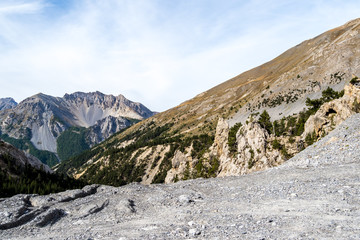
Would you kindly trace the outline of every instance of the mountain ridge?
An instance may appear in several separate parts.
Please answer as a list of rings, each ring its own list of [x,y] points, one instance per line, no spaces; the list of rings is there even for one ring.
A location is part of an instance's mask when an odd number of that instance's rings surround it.
[[[89,128],[89,135],[86,140],[90,146],[99,143],[121,129],[155,114],[140,103],[133,102],[127,99],[122,95],[116,96],[108,95],[98,92],[85,93],[83,92],[77,92],[72,94],[65,94],[64,97],[55,97],[41,93],[36,94],[23,100],[15,107],[6,110],[0,111],[0,132],[14,139],[28,139],[33,144],[36,149],[57,153],[57,138],[67,129],[71,127],[80,127]]]
[[[10,109],[16,106],[17,104],[17,103],[13,98],[9,97],[7,98],[0,98],[0,111],[3,110]]]

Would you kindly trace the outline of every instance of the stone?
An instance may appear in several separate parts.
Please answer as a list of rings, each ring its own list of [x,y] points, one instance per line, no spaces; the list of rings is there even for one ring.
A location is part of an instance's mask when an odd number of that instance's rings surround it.
[[[197,236],[201,234],[201,231],[195,228],[189,230],[189,234],[192,236]]]

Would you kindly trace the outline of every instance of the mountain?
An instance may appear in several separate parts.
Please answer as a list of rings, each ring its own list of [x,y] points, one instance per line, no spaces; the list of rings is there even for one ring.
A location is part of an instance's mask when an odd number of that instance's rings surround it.
[[[80,151],[72,153],[75,154],[106,139],[114,133],[136,122],[154,115],[154,113],[141,104],[133,102],[120,95],[118,96],[106,95],[99,92],[87,93],[77,92],[72,94],[67,94],[63,97],[54,97],[40,93],[24,100],[15,107],[11,109],[0,111],[0,127],[3,139],[17,145],[20,149],[30,149],[31,153],[38,156],[42,154],[41,160],[51,165],[55,164],[57,160],[54,154],[71,145]],[[58,140],[64,132],[67,132],[68,139],[62,139],[65,146],[59,144]]]
[[[39,170],[42,169],[46,172],[50,173],[54,173],[53,172],[47,165],[43,164],[40,160],[33,156],[16,148],[10,144],[7,143],[0,140],[0,163],[2,171],[7,172],[5,173],[13,176],[17,176],[16,173],[11,173],[11,168],[15,168],[16,165],[20,168],[25,168],[26,165],[29,165],[34,168]],[[12,160],[9,163],[8,160]]]
[[[44,196],[32,195],[17,195],[10,198],[0,200],[0,239],[188,239],[358,239],[360,232],[359,176],[360,164],[359,158],[360,140],[360,114],[349,118],[328,135],[279,167],[243,176],[208,179],[199,179],[184,181],[173,184],[157,184],[151,185],[131,184],[120,187],[115,187],[100,185],[92,185],[79,189]]]
[[[308,119],[318,111],[321,106],[336,99],[349,105],[350,113],[356,113],[352,109],[360,99],[356,99],[356,85],[350,84],[345,97],[343,89],[349,82],[357,79],[356,75],[360,75],[360,19],[356,19],[295,46],[269,62],[241,74],[167,111],[158,114],[127,129],[79,156],[61,163],[57,170],[85,180],[91,183],[111,184],[116,186],[135,181],[146,183],[166,183],[200,177],[212,177],[244,174],[279,165],[325,135],[327,131],[323,132],[321,136],[310,130],[305,131],[305,125],[309,126]],[[331,130],[335,125],[331,119],[337,119],[336,124],[340,123],[342,118],[337,116],[340,112],[331,109],[323,114],[328,123]]]
[[[54,173],[48,166],[43,164],[40,160],[33,156],[16,148],[13,146],[0,140],[0,197],[10,197],[16,194],[22,193],[26,194],[34,193],[47,194],[55,192],[63,191],[67,189],[78,188],[83,186],[82,182],[66,177],[60,176]]]
[[[2,110],[14,108],[17,104],[15,100],[12,98],[0,98],[0,111]]]

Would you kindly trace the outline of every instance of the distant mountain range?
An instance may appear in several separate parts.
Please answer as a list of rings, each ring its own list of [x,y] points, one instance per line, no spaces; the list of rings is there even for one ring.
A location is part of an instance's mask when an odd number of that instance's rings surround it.
[[[146,118],[153,116],[155,113],[150,110],[140,103],[132,102],[121,95],[117,96],[103,94],[99,92],[87,93],[77,92],[72,94],[65,94],[63,98],[50,96],[40,93],[26,99],[18,104],[11,98],[0,99],[0,131],[2,139],[11,143],[20,149],[27,150],[47,164],[52,165],[56,164],[59,157],[62,161],[104,140],[116,132]]]

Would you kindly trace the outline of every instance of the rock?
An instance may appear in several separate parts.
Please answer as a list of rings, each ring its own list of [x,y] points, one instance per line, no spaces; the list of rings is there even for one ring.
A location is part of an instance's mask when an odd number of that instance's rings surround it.
[[[188,224],[190,227],[194,225],[195,224],[194,221],[190,221],[189,223],[188,221]]]
[[[278,150],[271,149],[269,144],[271,139],[266,130],[257,122],[250,122],[240,127],[236,135],[237,145],[237,154],[232,156],[230,154],[228,147],[228,134],[229,132],[228,125],[224,120],[220,119],[216,130],[215,141],[211,148],[211,154],[217,156],[220,160],[220,168],[218,176],[219,177],[235,175],[239,175],[268,168],[279,164],[284,161]]]
[[[180,195],[178,199],[179,202],[183,204],[188,204],[192,202],[195,202],[187,195]]]
[[[194,229],[190,229],[189,231],[189,235],[192,236],[197,236],[201,234],[201,231],[195,228]]]
[[[218,123],[216,129],[215,137],[214,139],[214,143],[211,148],[212,154],[215,155],[219,156],[228,155],[228,146],[227,141],[228,143],[229,126],[227,122],[222,118],[219,118]]]
[[[307,135],[315,133],[315,137],[318,138],[324,136],[345,120],[354,114],[353,105],[356,100],[359,104],[360,98],[360,88],[351,84],[345,86],[344,91],[344,95],[342,98],[333,100],[322,105],[315,115],[310,116],[307,122],[306,120],[304,134],[303,132],[302,136],[304,140]]]
[[[52,225],[62,217],[66,214],[64,210],[54,208],[56,209],[53,209],[49,210],[36,218],[35,218],[34,222],[36,222],[36,224],[34,224],[38,227],[44,227],[48,225]]]

